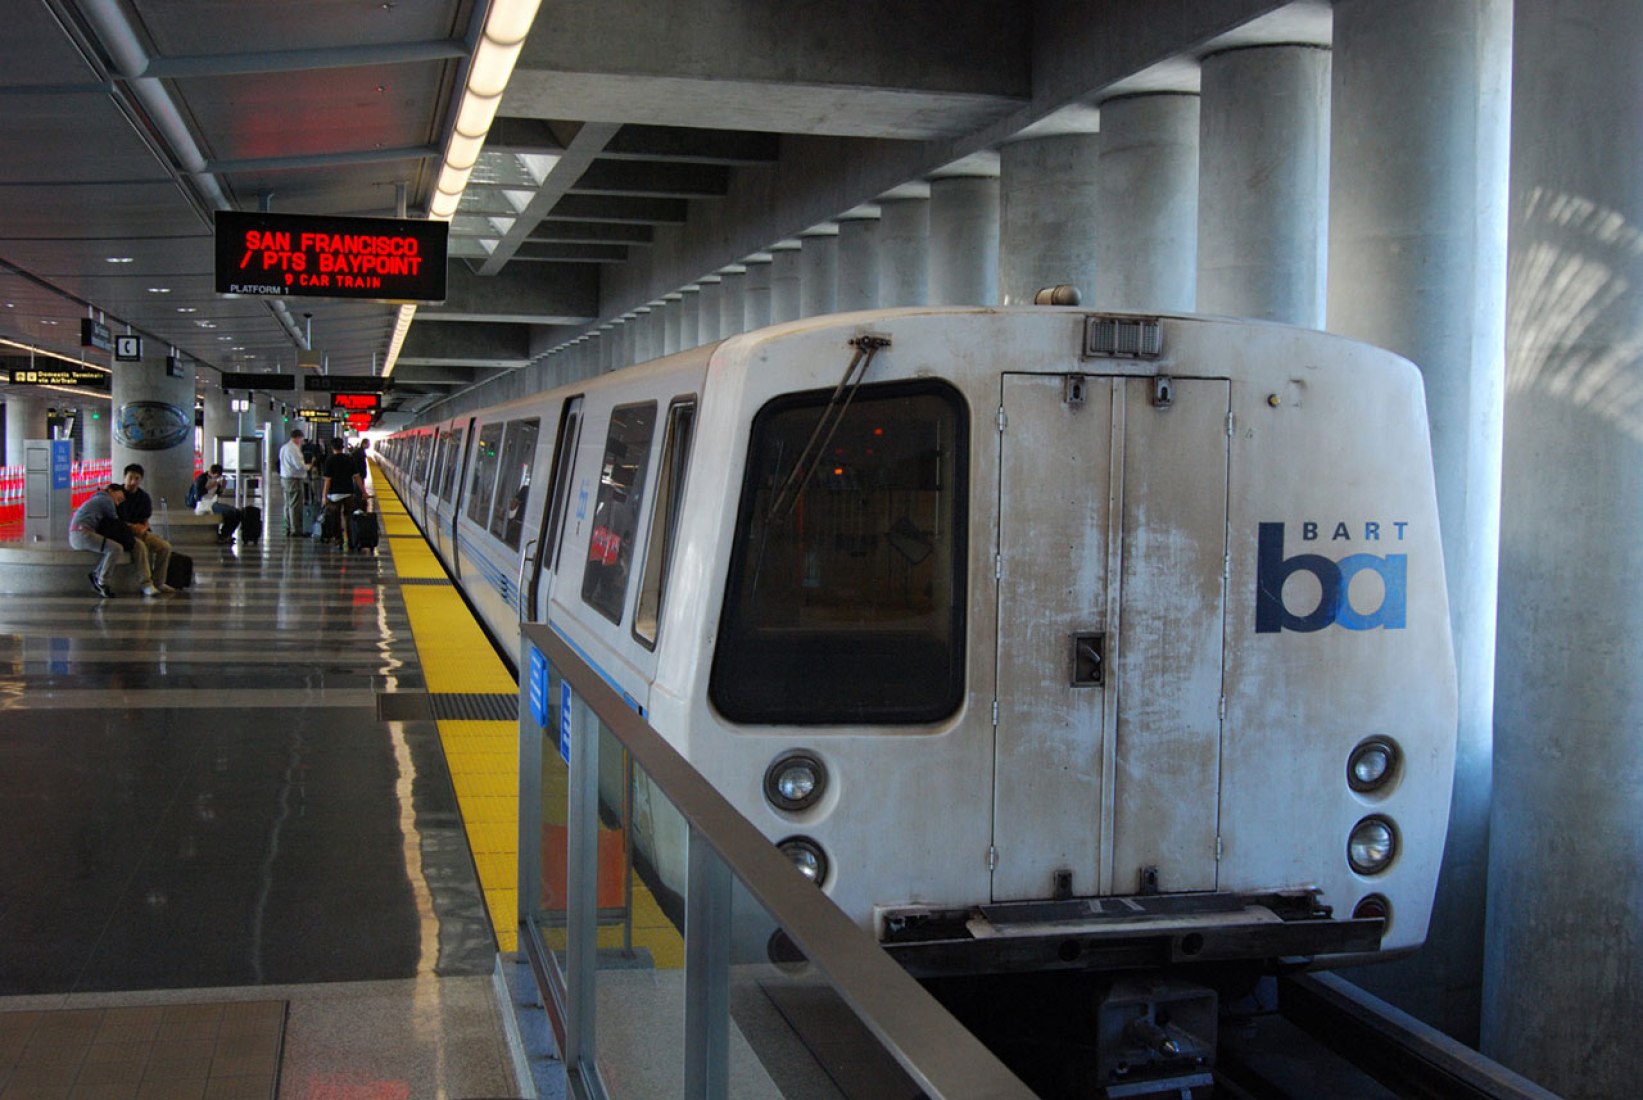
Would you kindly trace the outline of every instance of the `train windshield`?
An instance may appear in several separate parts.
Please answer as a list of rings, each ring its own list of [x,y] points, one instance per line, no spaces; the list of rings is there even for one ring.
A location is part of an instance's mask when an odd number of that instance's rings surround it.
[[[863,386],[846,405],[821,392],[777,399],[755,416],[710,693],[714,705],[731,721],[762,724],[927,723],[954,713],[963,696],[968,418],[963,398],[946,384],[921,382]]]

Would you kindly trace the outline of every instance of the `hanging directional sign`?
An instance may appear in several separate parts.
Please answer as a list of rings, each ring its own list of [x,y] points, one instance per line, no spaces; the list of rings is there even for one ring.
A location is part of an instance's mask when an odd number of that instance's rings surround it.
[[[338,411],[330,409],[313,409],[305,408],[298,411],[298,415],[303,419],[313,423],[333,423],[342,421],[344,414]]]
[[[215,216],[215,289],[221,294],[345,298],[395,303],[441,301],[446,297],[447,223],[442,221],[362,218],[256,212],[218,211]]]
[[[0,369],[0,376],[5,378],[6,384],[22,386],[35,385],[100,389],[108,388],[110,375],[106,372],[84,367],[66,365],[36,365]]]
[[[264,374],[223,372],[221,376],[221,385],[224,390],[290,391],[296,389],[296,376],[288,374]]]
[[[326,375],[304,376],[302,389],[309,392],[354,393],[383,393],[391,387],[391,379],[372,376]]]
[[[381,407],[382,399],[381,395],[376,393],[359,393],[344,392],[332,394],[331,405],[333,409],[346,410],[352,412],[368,412],[377,410]]]
[[[142,340],[139,336],[122,334],[114,337],[114,357],[116,361],[125,362],[140,362],[143,356],[142,349]]]

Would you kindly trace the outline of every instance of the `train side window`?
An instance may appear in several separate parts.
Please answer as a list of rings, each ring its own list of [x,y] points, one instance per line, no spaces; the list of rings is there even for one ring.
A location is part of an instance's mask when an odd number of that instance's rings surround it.
[[[659,467],[653,515],[646,546],[633,627],[633,636],[648,648],[655,647],[687,471],[693,436],[696,402],[693,397],[675,400],[669,407]]]
[[[446,453],[448,438],[448,432],[437,432],[434,436],[431,448],[431,458],[427,484],[430,494],[437,494],[443,473],[443,467],[447,457]]]
[[[474,460],[468,499],[467,516],[473,522],[481,526],[485,525],[499,465],[499,451],[504,425],[498,422],[485,425],[480,432]]]
[[[567,401],[562,411],[555,456],[550,477],[550,510],[542,542],[544,567],[557,572],[560,555],[563,528],[571,481],[572,466],[579,437],[582,398],[576,397]]]
[[[530,486],[530,470],[534,461],[540,421],[536,417],[507,423],[502,448],[498,482],[488,530],[511,548],[518,550],[524,514]]]
[[[458,484],[459,468],[465,434],[465,429],[459,428],[451,432],[448,442],[448,452],[440,495],[441,499],[450,501]]]
[[[427,433],[416,436],[413,464],[414,468],[412,478],[415,483],[425,484],[427,479],[428,467],[431,451],[432,435]]]
[[[616,407],[612,413],[600,475],[600,484],[590,527],[590,539],[581,592],[584,601],[615,624],[620,624],[633,554],[633,542],[639,520],[650,447],[653,437],[657,406],[655,402]]]
[[[917,724],[937,721],[955,712],[964,697],[969,413],[961,394],[944,383],[921,381],[862,386],[847,406],[822,391],[777,398],[755,415],[709,689],[712,704],[730,721],[752,724]]]

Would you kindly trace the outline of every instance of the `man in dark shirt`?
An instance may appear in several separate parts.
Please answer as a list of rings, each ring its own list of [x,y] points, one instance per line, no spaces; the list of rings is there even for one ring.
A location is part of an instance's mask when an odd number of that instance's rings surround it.
[[[331,452],[324,465],[322,473],[322,490],[324,506],[338,524],[338,536],[346,541],[347,517],[353,509],[352,501],[357,495],[362,505],[366,495],[363,481],[356,460],[345,450],[342,438],[334,437],[330,440]]]
[[[124,467],[124,499],[118,506],[119,517],[125,521],[138,541],[147,546],[150,575],[145,580],[161,593],[175,591],[165,583],[172,548],[171,544],[153,531],[150,522],[153,510],[151,498],[140,486],[145,476],[144,467],[134,463]]]

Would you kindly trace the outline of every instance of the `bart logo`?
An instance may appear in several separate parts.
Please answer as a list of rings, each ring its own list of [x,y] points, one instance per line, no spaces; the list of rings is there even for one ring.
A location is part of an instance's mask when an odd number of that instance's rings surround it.
[[[1334,624],[1349,630],[1402,629],[1406,626],[1406,554],[1390,554],[1383,557],[1361,553],[1353,554],[1336,561],[1315,553],[1284,557],[1284,523],[1259,523],[1255,632],[1259,633],[1316,632]],[[1292,574],[1305,571],[1313,574],[1322,590],[1317,606],[1304,614],[1297,614],[1284,604],[1284,584]],[[1352,604],[1349,593],[1354,577],[1365,571],[1375,572],[1381,578],[1383,592],[1380,606],[1370,611],[1360,611]]]

